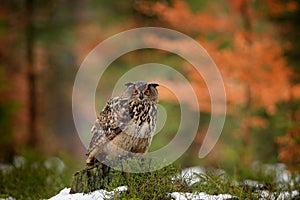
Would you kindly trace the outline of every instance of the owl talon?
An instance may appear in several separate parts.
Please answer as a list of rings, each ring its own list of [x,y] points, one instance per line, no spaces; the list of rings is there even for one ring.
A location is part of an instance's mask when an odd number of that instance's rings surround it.
[[[94,167],[95,165],[95,159],[94,158],[92,159],[87,159],[86,162],[86,168],[88,168],[89,169]]]
[[[86,163],[86,168],[89,169],[93,168],[94,167],[94,163]]]

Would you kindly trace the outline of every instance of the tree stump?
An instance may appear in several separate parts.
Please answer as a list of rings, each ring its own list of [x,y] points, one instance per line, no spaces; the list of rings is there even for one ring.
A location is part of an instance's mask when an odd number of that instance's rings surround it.
[[[104,164],[100,163],[97,163],[96,165],[91,168],[84,169],[75,173],[73,177],[73,180],[71,186],[70,194],[79,193],[87,193],[92,192],[96,190],[103,189],[108,185],[112,177],[109,174],[110,168]]]

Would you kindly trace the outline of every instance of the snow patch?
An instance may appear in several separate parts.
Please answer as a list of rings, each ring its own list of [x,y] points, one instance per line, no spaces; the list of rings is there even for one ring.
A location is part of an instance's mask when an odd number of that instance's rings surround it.
[[[186,180],[189,185],[191,185],[195,183],[200,181],[200,179],[199,175],[204,174],[206,174],[206,170],[204,168],[197,166],[196,167],[192,167],[184,169],[182,171],[180,175],[184,180]]]
[[[69,194],[70,190],[70,188],[64,188],[64,189],[60,191],[60,193],[53,197],[48,200],[102,200],[110,198],[117,192],[127,191],[127,187],[125,186],[121,186],[110,192],[109,191],[103,190],[99,190],[89,193],[85,194],[83,193]]]
[[[264,190],[260,193],[260,197],[259,200],[263,200],[267,199],[274,200],[283,200],[296,198],[300,194],[299,192],[295,190],[291,192],[292,193],[285,191],[287,192],[282,192],[278,194],[265,190]]]
[[[200,200],[198,199],[205,200],[224,200],[228,199],[235,198],[235,197],[229,194],[228,194],[210,195],[203,192],[197,193],[185,193],[173,192],[172,194],[171,192],[171,197],[175,200]]]
[[[242,184],[242,185],[247,186],[253,187],[258,189],[263,188],[263,184],[259,183],[260,182],[253,180],[247,179],[243,181]]]
[[[16,200],[16,199],[12,197],[9,197],[5,198],[0,198],[0,200]]]
[[[44,164],[47,169],[55,169],[60,173],[62,173],[65,168],[65,164],[64,163],[60,158],[56,157],[51,157],[45,161]]]
[[[22,156],[15,156],[13,159],[13,165],[18,168],[19,168],[25,165],[26,161],[24,157]]]

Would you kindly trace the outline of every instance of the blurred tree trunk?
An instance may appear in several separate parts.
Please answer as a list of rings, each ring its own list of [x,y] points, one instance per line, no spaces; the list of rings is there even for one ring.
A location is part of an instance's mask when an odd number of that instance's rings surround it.
[[[240,154],[241,158],[240,159],[242,163],[243,166],[250,166],[252,160],[251,156],[250,147],[250,142],[251,136],[250,138],[251,130],[251,125],[249,122],[249,121],[251,117],[251,111],[252,97],[250,85],[249,86],[246,82],[246,101],[245,105],[243,109],[243,113],[242,132],[242,142],[243,148],[242,146],[242,151]]]
[[[242,18],[244,26],[247,31],[251,31],[252,29],[252,24],[250,11],[249,6],[249,2],[250,4],[249,0],[243,0],[242,2],[241,0],[240,11]]]
[[[243,165],[244,166],[248,166],[250,165],[252,161],[250,149],[250,142],[251,136],[250,138],[251,130],[251,125],[249,121],[251,117],[252,97],[251,87],[247,82],[245,86],[246,96],[246,101],[245,105],[243,109],[242,140],[242,144],[243,146],[241,154],[241,158],[240,158]],[[252,39],[251,35],[252,31],[252,26],[251,15],[249,6],[250,2],[249,0],[243,0],[241,1],[240,10],[240,14],[242,17],[243,22],[246,32],[245,37],[248,42],[249,45],[252,45]],[[251,64],[246,68],[251,68]]]
[[[26,14],[25,12],[27,25],[26,30],[26,58],[27,72],[28,92],[29,124],[29,130],[28,128],[29,134],[29,140],[28,142],[30,146],[35,147],[37,146],[38,140],[37,117],[37,84],[34,53],[35,42],[35,38],[34,15],[35,9],[34,4],[34,0],[26,0]]]

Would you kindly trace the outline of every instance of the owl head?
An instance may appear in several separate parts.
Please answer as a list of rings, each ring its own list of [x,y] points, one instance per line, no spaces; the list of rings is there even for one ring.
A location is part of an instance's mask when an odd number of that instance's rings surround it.
[[[139,82],[130,82],[125,84],[127,87],[123,95],[132,99],[134,99],[138,101],[146,101],[150,100],[153,101],[157,101],[158,97],[158,92],[156,88],[158,86],[160,86],[156,83],[150,83],[142,81],[137,81]]]

